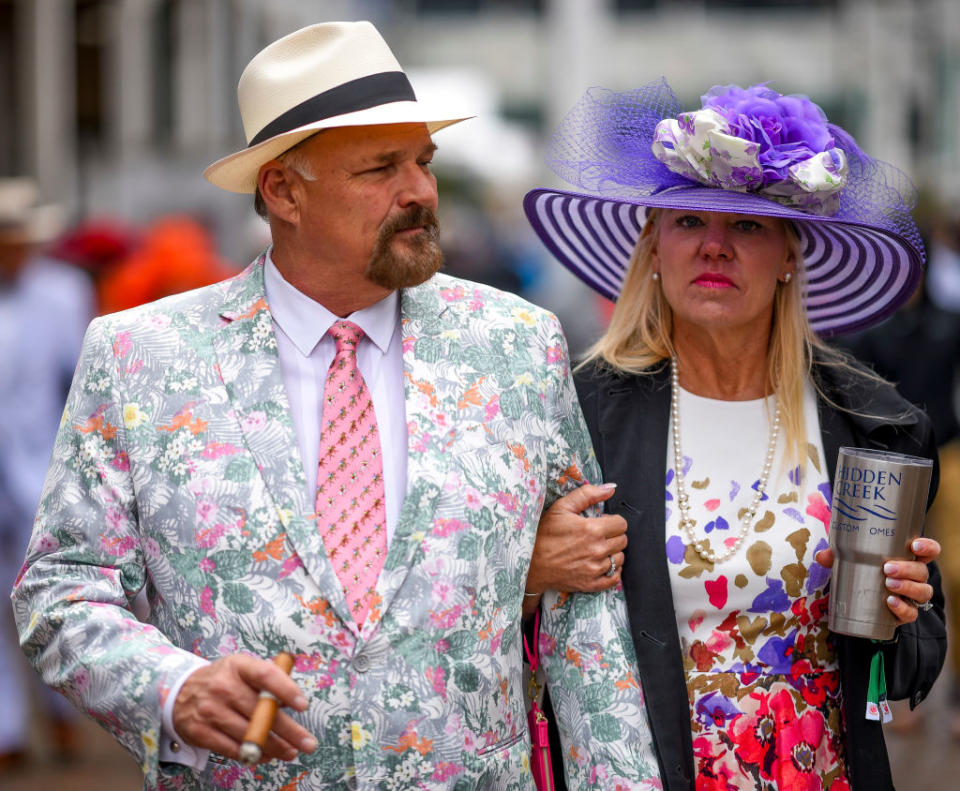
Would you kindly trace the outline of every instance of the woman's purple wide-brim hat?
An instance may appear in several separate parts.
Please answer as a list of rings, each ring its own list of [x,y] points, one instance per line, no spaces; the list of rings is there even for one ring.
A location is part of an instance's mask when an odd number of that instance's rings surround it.
[[[799,234],[804,261],[802,280],[809,324],[822,336],[864,329],[891,315],[915,291],[924,266],[924,247],[911,214],[916,194],[908,178],[896,168],[867,156],[844,130],[827,123],[820,110],[805,97],[782,97],[764,86],[715,89],[704,97],[705,109],[720,89],[722,103],[734,92],[740,103],[733,108],[717,106],[742,129],[749,123],[755,124],[757,145],[721,134],[708,138],[721,141],[711,152],[726,170],[708,171],[697,181],[690,178],[691,168],[682,158],[687,130],[694,145],[687,146],[693,166],[703,173],[697,153],[702,122],[721,123],[711,112],[684,113],[664,80],[625,94],[592,88],[563,120],[548,149],[548,162],[557,175],[580,189],[576,191],[543,188],[531,190],[524,199],[525,213],[541,240],[561,263],[603,296],[616,301],[649,207],[776,216],[791,221]],[[792,139],[786,132],[792,120],[747,117],[743,113],[769,97],[779,97],[789,113],[805,114],[820,131],[809,132],[801,118]],[[836,182],[826,200],[813,200],[807,191],[810,153],[805,141],[814,140],[812,154],[828,165],[819,178]],[[745,150],[761,167],[754,176],[729,167],[731,157],[723,143],[732,141],[734,161]],[[794,188],[800,197],[785,197],[782,180],[790,165],[800,162],[790,178],[807,186]],[[672,135],[660,121],[679,118]],[[671,168],[660,160],[682,160]],[[661,158],[651,149],[656,137]],[[731,177],[745,183],[729,187]],[[709,186],[707,179],[724,186]]]

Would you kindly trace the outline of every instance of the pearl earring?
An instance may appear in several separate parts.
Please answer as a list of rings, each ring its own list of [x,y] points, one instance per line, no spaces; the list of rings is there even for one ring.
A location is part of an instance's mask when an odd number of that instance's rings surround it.
[[[654,282],[659,281],[660,277],[659,273],[655,271],[651,274],[651,278]]]
[[[791,272],[786,272],[783,277],[783,281],[785,284],[789,284],[791,282],[793,275]]]

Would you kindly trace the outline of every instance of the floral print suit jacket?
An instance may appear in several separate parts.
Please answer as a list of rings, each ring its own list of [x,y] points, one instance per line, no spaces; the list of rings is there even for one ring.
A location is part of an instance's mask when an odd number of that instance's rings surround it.
[[[554,317],[509,294],[442,275],[402,293],[401,306],[409,459],[407,496],[376,592],[373,615],[357,635],[308,502],[263,285],[263,258],[230,281],[93,321],[89,329],[57,440],[27,557],[13,596],[23,647],[38,672],[114,735],[141,762],[147,788],[533,789],[521,670],[520,612],[525,580],[541,508],[598,471],[572,384],[563,334]],[[557,694],[573,788],[646,787],[652,767],[636,744],[650,740],[620,593],[553,601],[544,614],[544,640],[555,646],[548,671],[563,683]],[[171,682],[200,662],[241,651],[269,658],[283,649],[296,655],[293,676],[311,701],[299,720],[318,737],[320,748],[289,763],[275,761],[249,769],[213,754],[203,772],[157,760],[162,706]],[[145,587],[151,611],[143,621],[134,616],[130,603]]]

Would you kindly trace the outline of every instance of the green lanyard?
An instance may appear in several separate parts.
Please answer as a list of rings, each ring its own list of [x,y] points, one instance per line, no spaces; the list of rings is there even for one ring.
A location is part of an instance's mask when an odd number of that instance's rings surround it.
[[[882,648],[878,648],[871,659],[865,719],[870,720],[888,722],[893,718],[887,699],[887,694],[884,665],[884,658]]]

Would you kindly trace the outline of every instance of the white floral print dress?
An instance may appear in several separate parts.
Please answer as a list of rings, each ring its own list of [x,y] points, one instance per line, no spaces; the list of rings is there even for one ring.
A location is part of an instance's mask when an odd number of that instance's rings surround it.
[[[827,570],[813,559],[816,552],[827,546],[831,495],[812,386],[805,395],[805,422],[808,439],[805,465],[787,465],[784,431],[780,432],[773,470],[749,534],[732,557],[721,563],[705,562],[687,542],[679,523],[673,449],[668,450],[666,488],[666,548],[687,682],[698,789],[797,789],[848,789],[844,763],[839,673],[831,637],[827,629]],[[706,538],[718,554],[737,540],[741,515],[751,503],[765,461],[775,400],[719,401],[680,391],[681,444],[686,485],[697,539]]]

